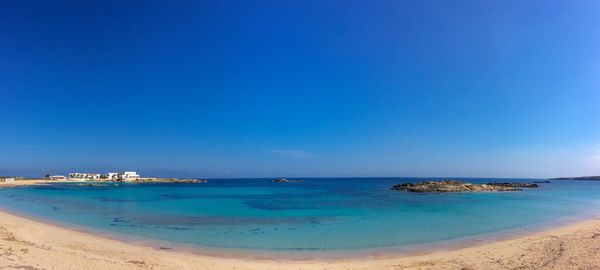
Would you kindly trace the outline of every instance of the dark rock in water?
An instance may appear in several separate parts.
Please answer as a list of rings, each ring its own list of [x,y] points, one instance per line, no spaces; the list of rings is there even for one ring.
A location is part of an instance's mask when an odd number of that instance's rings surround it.
[[[425,181],[417,183],[407,183],[395,185],[390,189],[397,190],[422,193],[423,192],[474,192],[497,191],[518,191],[522,188],[534,188],[538,186],[536,184],[522,183],[501,183],[479,184],[466,183],[461,181],[453,180],[444,180],[440,181]]]
[[[512,188],[537,188],[538,186],[537,184],[533,183],[517,183],[505,182],[501,183],[493,182],[494,183],[489,183],[486,185],[495,186],[505,187]]]
[[[106,184],[92,183],[88,183],[84,184],[80,184],[80,186],[98,187],[106,187],[110,186]]]
[[[552,182],[547,180],[544,180],[540,181],[535,181],[532,183],[550,183]]]
[[[277,183],[287,183],[298,182],[302,182],[305,180],[290,180],[285,178],[282,178],[278,179],[272,180],[272,182]]]
[[[208,183],[208,180],[200,179],[179,179],[173,182],[177,183]]]

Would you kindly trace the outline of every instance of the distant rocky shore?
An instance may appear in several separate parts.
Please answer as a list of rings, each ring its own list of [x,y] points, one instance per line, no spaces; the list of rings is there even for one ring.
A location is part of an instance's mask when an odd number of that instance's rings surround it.
[[[443,180],[439,181],[425,181],[417,183],[406,183],[395,185],[390,189],[395,190],[414,192],[422,193],[427,192],[476,192],[499,191],[519,191],[525,188],[536,188],[539,186],[534,183],[498,183],[476,184],[453,180]]]
[[[123,182],[124,183],[205,183],[209,182],[207,180],[199,179],[189,179],[167,178],[140,178],[133,180],[129,181],[111,180],[89,181],[83,181],[86,182],[90,182],[89,186],[97,185],[97,183],[119,183]]]
[[[199,179],[188,179],[168,178],[141,178],[130,182],[135,183],[205,183],[209,182],[207,180]]]
[[[600,180],[600,176],[583,176],[579,177],[566,177],[552,178],[549,180]]]

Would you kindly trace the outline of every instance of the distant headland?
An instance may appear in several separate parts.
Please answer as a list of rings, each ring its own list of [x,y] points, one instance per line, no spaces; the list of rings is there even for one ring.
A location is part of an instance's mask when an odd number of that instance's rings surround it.
[[[550,180],[600,180],[600,176],[581,176],[579,177],[564,177],[554,178],[550,178]]]

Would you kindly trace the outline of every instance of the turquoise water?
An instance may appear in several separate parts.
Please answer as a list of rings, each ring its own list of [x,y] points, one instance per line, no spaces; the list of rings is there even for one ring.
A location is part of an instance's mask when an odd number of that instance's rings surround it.
[[[322,179],[307,179],[300,183],[271,183],[269,179],[214,179],[202,184],[123,184],[93,187],[76,184],[59,184],[0,189],[0,207],[7,210],[67,225],[98,231],[188,245],[205,248],[282,252],[316,252],[402,248],[462,239],[522,228],[534,228],[556,222],[597,214],[600,209],[600,181],[554,181],[539,188],[518,192],[420,194],[389,190],[393,184],[422,179],[394,178],[326,178]],[[528,182],[532,179],[489,179],[481,180],[465,179],[470,182],[513,181]]]

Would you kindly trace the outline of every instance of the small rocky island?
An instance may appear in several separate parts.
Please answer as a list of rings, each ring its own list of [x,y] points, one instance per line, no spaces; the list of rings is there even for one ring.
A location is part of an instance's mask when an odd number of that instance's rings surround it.
[[[533,183],[551,183],[551,181],[547,180],[542,180],[538,181],[534,181]]]
[[[299,182],[303,182],[303,180],[292,180],[284,178],[279,178],[281,179],[276,179],[271,181],[271,182],[276,183],[288,183]]]
[[[422,193],[427,192],[476,192],[499,191],[519,191],[523,188],[537,188],[539,185],[532,183],[498,183],[476,184],[453,180],[443,180],[439,181],[425,181],[417,183],[406,183],[395,185],[390,189],[395,190],[414,192]]]

